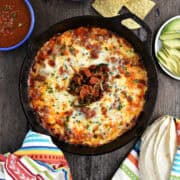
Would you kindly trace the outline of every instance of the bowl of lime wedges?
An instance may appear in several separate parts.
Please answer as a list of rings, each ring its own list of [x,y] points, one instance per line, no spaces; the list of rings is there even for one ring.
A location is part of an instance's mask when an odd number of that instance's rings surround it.
[[[180,15],[179,15],[170,19],[163,24],[160,28],[156,36],[155,41],[155,54],[157,59],[160,66],[163,70],[166,73],[170,76],[175,79],[180,80]]]

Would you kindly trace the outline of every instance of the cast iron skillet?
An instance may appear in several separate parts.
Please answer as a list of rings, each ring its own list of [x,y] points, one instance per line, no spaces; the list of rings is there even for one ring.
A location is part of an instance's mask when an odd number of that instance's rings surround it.
[[[60,141],[56,137],[52,137],[55,144],[65,151],[77,154],[92,155],[105,153],[110,152],[123,146],[132,140],[140,136],[143,132],[147,126],[150,118],[153,111],[156,99],[158,84],[156,69],[153,60],[151,49],[152,34],[150,29],[144,22],[134,15],[130,13],[126,13],[128,14],[121,15],[111,18],[105,18],[97,16],[83,16],[75,17],[68,19],[56,24],[51,27],[46,31],[39,36],[34,39],[29,43],[27,55],[22,66],[20,74],[20,80],[19,87],[20,97],[23,109],[31,128],[36,131],[42,133],[50,135],[40,124],[39,120],[32,108],[30,108],[28,100],[28,96],[27,92],[28,86],[27,82],[28,78],[29,71],[33,62],[35,56],[40,47],[53,36],[58,33],[61,33],[67,30],[79,27],[80,26],[93,26],[102,27],[110,30],[114,32],[123,37],[132,44],[135,49],[142,57],[142,59],[148,74],[148,88],[146,96],[146,102],[144,108],[142,112],[138,118],[137,122],[134,128],[130,130],[126,133],[115,140],[109,143],[99,147],[93,148],[85,146],[73,145]],[[132,18],[141,25],[147,34],[146,39],[143,43],[134,33],[122,25],[121,26],[121,21],[127,18]]]

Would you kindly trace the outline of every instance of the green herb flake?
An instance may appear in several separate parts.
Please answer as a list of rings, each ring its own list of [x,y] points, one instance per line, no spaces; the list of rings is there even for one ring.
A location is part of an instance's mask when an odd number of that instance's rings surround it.
[[[116,109],[120,111],[124,106],[122,104],[118,104],[120,105],[117,107],[118,108]]]
[[[64,51],[66,49],[66,45],[64,44],[59,48]]]
[[[51,76],[55,76],[55,73],[51,73]]]
[[[108,88],[112,88],[112,85],[108,84],[107,83]]]
[[[53,93],[53,89],[51,87],[47,87],[47,91],[49,94]]]
[[[87,124],[86,127],[86,129],[89,129],[89,124]]]
[[[122,66],[123,71],[124,69],[125,75],[129,76],[131,74],[127,71],[127,67],[126,66]]]
[[[128,49],[125,51],[129,54],[133,53],[135,51],[132,49]]]
[[[75,48],[74,47],[70,47],[70,49],[69,49],[72,55],[73,53],[73,56],[75,52]]]
[[[130,74],[127,70],[125,74],[127,76],[129,76]]]
[[[3,11],[9,11],[10,9],[11,8],[7,5],[4,5],[3,7]]]
[[[15,11],[13,14],[12,12],[12,16],[15,20],[17,16],[17,13]]]
[[[123,70],[126,71],[127,71],[127,67],[126,66],[122,66]]]
[[[105,50],[108,51],[108,49],[109,48],[105,47]]]
[[[68,122],[66,121],[64,121],[64,126],[66,130],[68,127]]]
[[[141,81],[138,79],[134,79],[133,82],[135,83],[139,83]]]
[[[70,102],[70,106],[74,106],[74,102],[72,102],[74,101]]]
[[[68,70],[68,68],[66,64],[64,65],[66,70]]]
[[[68,123],[69,119],[70,116],[66,116],[66,120]]]

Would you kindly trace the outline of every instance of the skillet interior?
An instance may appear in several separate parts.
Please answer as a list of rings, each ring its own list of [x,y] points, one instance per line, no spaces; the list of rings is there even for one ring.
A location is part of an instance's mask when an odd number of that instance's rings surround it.
[[[146,127],[153,111],[156,99],[158,84],[156,71],[151,52],[151,41],[149,35],[146,42],[142,42],[133,32],[121,25],[120,20],[121,20],[128,16],[121,16],[121,15],[114,18],[104,18],[97,16],[84,16],[76,17],[68,19],[56,24],[51,27],[46,31],[36,38],[29,43],[28,48],[28,52],[21,69],[19,85],[19,89],[20,97],[23,109],[31,128],[35,131],[50,135],[39,123],[38,118],[33,110],[29,105],[28,96],[27,89],[28,91],[28,85],[27,83],[29,71],[33,62],[35,56],[40,47],[53,36],[58,33],[61,33],[70,29],[76,28],[80,26],[93,26],[105,28],[109,30],[114,32],[123,37],[132,44],[134,48],[141,56],[144,64],[147,71],[148,79],[148,89],[146,95],[146,101],[143,110],[137,120],[136,126],[115,140],[109,143],[99,147],[93,148],[85,146],[73,145],[60,141],[56,138],[52,137],[55,144],[65,151],[78,154],[84,154],[89,155],[100,154],[110,152],[121,147],[142,134]],[[148,28],[146,33],[151,33]],[[138,20],[137,16],[135,19]]]

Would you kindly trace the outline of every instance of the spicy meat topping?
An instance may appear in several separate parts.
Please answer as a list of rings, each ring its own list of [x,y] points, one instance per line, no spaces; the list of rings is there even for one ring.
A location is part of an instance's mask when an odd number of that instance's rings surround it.
[[[107,64],[101,64],[97,65],[91,65],[91,66],[87,68],[83,68],[79,70],[79,72],[74,74],[74,75],[70,81],[69,85],[68,90],[69,93],[75,96],[78,96],[78,101],[79,105],[87,105],[93,102],[97,101],[103,96],[103,92],[106,91],[107,91],[108,87],[107,83],[108,79],[108,75],[109,69]]]

